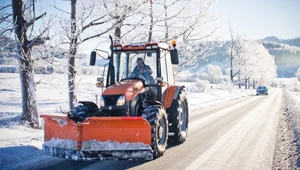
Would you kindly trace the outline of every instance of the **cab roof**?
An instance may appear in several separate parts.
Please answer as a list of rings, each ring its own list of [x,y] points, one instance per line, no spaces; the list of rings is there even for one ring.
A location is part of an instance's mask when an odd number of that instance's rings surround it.
[[[154,42],[146,43],[141,42],[143,43],[131,43],[126,45],[118,44],[114,44],[114,50],[129,50],[127,51],[134,50],[147,50],[161,48],[161,49],[170,50],[171,48],[172,47],[165,43],[158,43]]]

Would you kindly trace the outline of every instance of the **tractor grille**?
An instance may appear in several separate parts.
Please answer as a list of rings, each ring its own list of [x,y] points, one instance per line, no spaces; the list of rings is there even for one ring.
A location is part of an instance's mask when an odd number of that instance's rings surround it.
[[[105,106],[104,107],[100,107],[101,111],[107,115],[110,116],[126,116],[126,105],[122,106],[116,106],[116,105],[118,98],[122,95],[105,95],[107,96],[103,96],[105,104]]]
[[[118,99],[121,95],[106,95],[108,96],[103,96],[105,104],[105,106],[115,106]]]

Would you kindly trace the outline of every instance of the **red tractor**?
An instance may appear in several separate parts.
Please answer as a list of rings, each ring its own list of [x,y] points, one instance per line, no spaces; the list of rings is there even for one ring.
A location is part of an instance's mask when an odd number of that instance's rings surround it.
[[[162,156],[165,151],[168,144],[180,144],[186,141],[187,136],[189,116],[187,99],[184,86],[175,85],[173,66],[179,63],[175,40],[171,46],[165,43],[140,43],[124,45],[112,43],[110,56],[106,59],[109,61],[104,70],[106,76],[97,79],[97,87],[104,87],[99,103],[99,107],[94,102],[83,102],[75,108],[67,116],[55,115],[43,115],[45,122],[45,142],[43,146],[44,152],[49,155],[60,157],[82,159],[112,159],[116,158],[125,159],[154,159]],[[55,140],[67,140],[73,141],[75,147],[71,148],[53,144]],[[95,65],[97,50],[91,52],[90,65]],[[119,146],[106,147],[109,142],[117,144]]]

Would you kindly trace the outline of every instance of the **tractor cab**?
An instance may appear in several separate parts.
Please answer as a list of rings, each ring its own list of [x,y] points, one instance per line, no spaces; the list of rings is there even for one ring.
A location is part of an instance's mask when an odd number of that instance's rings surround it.
[[[100,81],[97,86],[105,86],[106,88],[102,94],[100,101],[100,109],[109,115],[122,116],[127,115],[140,116],[142,106],[138,107],[136,106],[143,105],[148,102],[163,102],[163,93],[169,85],[175,84],[173,64],[178,64],[178,60],[177,49],[175,49],[176,43],[173,41],[173,48],[165,43],[132,43],[127,45],[115,44],[111,47],[111,54],[109,58],[108,70],[106,76],[106,84]],[[95,58],[97,54],[94,50],[91,54],[91,65],[95,64]],[[126,110],[120,108],[119,101],[120,97],[126,104],[130,107],[122,107]],[[116,110],[120,110],[120,112],[116,112]],[[100,80],[104,80],[102,77]]]

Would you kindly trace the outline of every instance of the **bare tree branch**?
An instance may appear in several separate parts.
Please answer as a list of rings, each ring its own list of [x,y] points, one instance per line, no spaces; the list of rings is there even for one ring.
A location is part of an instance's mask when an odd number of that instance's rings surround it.
[[[47,37],[43,37],[45,38],[35,38],[34,40],[30,41],[29,42],[27,45],[28,50],[30,48],[31,48],[36,45],[40,45],[45,43],[45,40],[49,40],[51,38]]]
[[[34,24],[34,22],[40,19],[46,15],[46,12],[41,15],[28,22],[27,22],[25,27],[27,28]]]
[[[4,22],[6,19],[14,15],[10,14],[8,14],[8,15],[0,18],[0,23]]]
[[[90,10],[88,15],[86,15],[86,17],[82,19],[82,23],[84,23],[90,16],[93,12],[94,8],[94,5],[91,10]]]
[[[88,28],[92,26],[99,25],[109,22],[111,19],[106,20],[101,22],[95,22],[98,21],[105,17],[106,16],[101,16],[103,17],[100,17],[92,21],[88,24],[82,28],[82,32],[83,31]]]
[[[101,33],[97,34],[93,36],[88,37],[82,40],[80,43],[82,43],[93,38],[98,37],[105,34],[111,30],[114,29],[112,28],[116,26],[114,25],[105,31]]]
[[[44,29],[44,30],[41,34],[40,32],[40,36],[39,34],[36,38],[40,38],[45,32],[49,30],[49,28],[48,28]],[[48,36],[48,38],[49,38],[49,37]]]
[[[2,6],[1,5],[0,11],[4,10],[4,9],[9,7],[12,6],[11,3],[10,5]]]
[[[57,7],[55,1],[53,2],[55,3],[53,7],[53,5],[49,5],[52,7],[64,13],[71,15],[71,13],[61,9]]]
[[[146,18],[141,18],[141,20],[135,25],[134,26],[134,27],[121,36],[121,38],[125,36],[134,30],[139,26],[145,25],[143,24],[139,24]],[[129,26],[132,24],[122,24],[125,25]]]
[[[0,36],[4,35],[4,33],[8,31],[12,32],[14,30],[12,29],[7,29],[3,31],[0,33]]]
[[[208,34],[202,37],[192,39],[188,39],[192,41],[199,40],[206,38],[214,34],[221,26],[218,27],[213,30]]]

